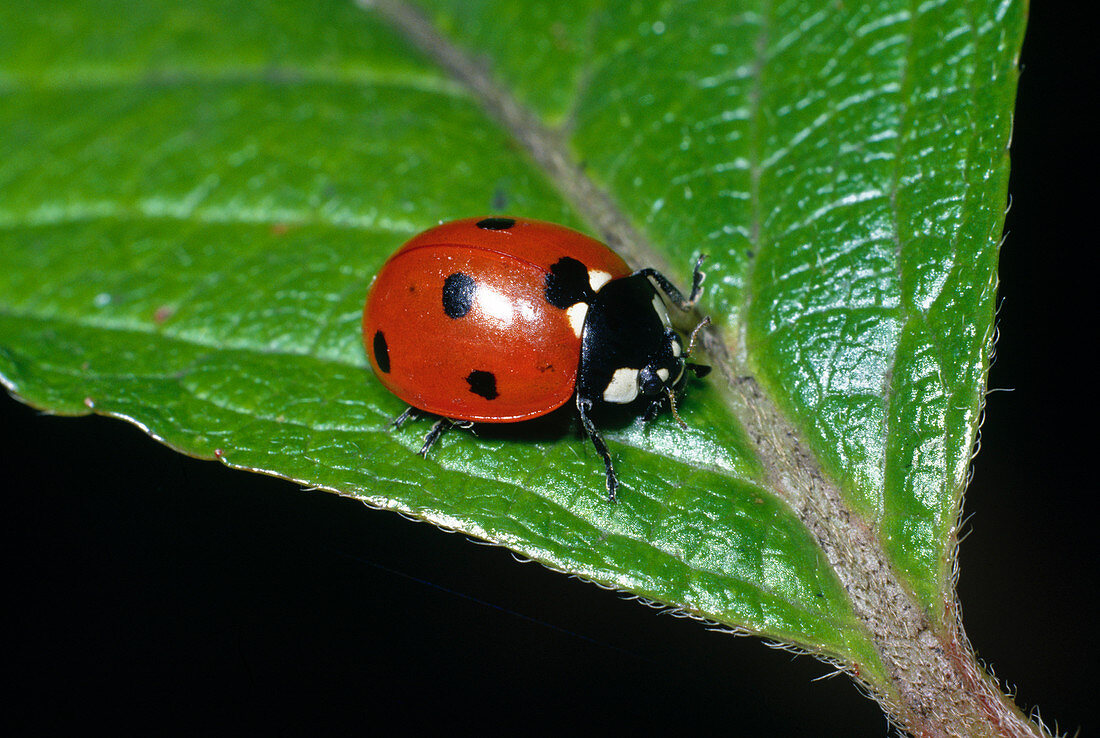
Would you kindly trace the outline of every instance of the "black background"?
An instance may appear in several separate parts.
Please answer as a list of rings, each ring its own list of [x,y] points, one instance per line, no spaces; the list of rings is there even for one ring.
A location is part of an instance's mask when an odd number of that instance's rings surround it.
[[[107,419],[46,417],[0,395],[0,464],[8,508],[3,515],[8,599],[4,662],[20,687],[5,695],[4,723],[33,733],[101,726],[141,732],[233,732],[261,727],[279,734],[400,725],[404,729],[721,731],[733,735],[877,736],[888,732],[883,717],[844,677],[811,682],[828,667],[626,602],[618,595],[514,559],[508,553],[347,500],[173,453],[124,423]],[[1035,3],[1025,48],[1014,141],[1013,198],[1001,268],[1000,340],[989,386],[1015,389],[990,395],[976,471],[966,502],[970,534],[962,545],[960,594],[968,632],[980,656],[1017,689],[1020,703],[1070,731],[1082,725],[1094,695],[1081,676],[1096,663],[1091,602],[1094,519],[1080,506],[1096,492],[1080,424],[1093,425],[1095,388],[1087,347],[1096,341],[1095,309],[1086,308],[1084,276],[1093,277],[1096,236],[1083,226],[1096,192],[1074,173],[1095,140],[1083,103],[1097,91],[1078,80],[1079,67],[1052,3]]]

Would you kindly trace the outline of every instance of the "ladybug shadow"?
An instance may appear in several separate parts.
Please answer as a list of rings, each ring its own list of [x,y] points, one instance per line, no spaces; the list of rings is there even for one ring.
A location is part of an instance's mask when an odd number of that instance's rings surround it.
[[[488,440],[539,442],[549,442],[571,437],[587,440],[575,402],[571,400],[560,408],[540,417],[515,423],[475,423],[471,429],[477,437]],[[636,402],[624,405],[600,404],[588,412],[598,430],[619,430],[634,424],[639,416],[644,414],[649,403]]]
[[[561,439],[580,432],[581,428],[576,409],[571,401],[560,408],[540,417],[519,422],[503,423],[492,423],[478,422],[473,424],[471,431],[477,438],[495,441],[548,442]]]

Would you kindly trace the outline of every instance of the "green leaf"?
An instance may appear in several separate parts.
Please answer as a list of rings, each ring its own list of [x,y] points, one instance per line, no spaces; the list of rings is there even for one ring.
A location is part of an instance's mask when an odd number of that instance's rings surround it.
[[[804,512],[777,492],[772,469],[736,392],[718,376],[692,387],[681,408],[687,432],[667,417],[606,428],[624,487],[619,505],[606,502],[600,460],[574,429],[558,421],[446,435],[426,462],[415,458],[427,422],[386,429],[403,406],[371,376],[362,351],[359,318],[370,276],[403,240],[440,220],[501,211],[599,231],[605,214],[641,236],[623,243],[628,257],[655,259],[683,284],[694,255],[709,253],[706,304],[733,359],[785,416],[929,617],[938,622],[951,594],[955,526],[988,370],[997,256],[1008,170],[1006,154],[1025,6],[1017,0],[847,3],[444,2],[421,4],[440,40],[491,68],[489,93],[411,47],[384,16],[346,2],[99,2],[4,3],[0,16],[0,378],[23,400],[56,413],[102,413],[130,419],[178,450],[336,491],[504,545],[547,565],[856,666],[871,685],[887,683],[876,645]],[[573,168],[555,171],[523,135],[543,126]],[[516,100],[534,115],[517,123],[497,116],[499,101]],[[602,198],[577,197],[582,179]]]

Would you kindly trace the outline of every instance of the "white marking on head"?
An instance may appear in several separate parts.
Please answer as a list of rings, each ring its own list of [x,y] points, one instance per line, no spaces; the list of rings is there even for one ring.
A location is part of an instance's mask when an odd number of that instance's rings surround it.
[[[611,276],[609,273],[602,271],[593,269],[588,271],[588,276],[591,288],[594,292],[598,292],[601,287],[611,280]]]
[[[566,314],[573,331],[578,338],[581,337],[585,321],[588,308],[587,303],[579,302],[571,306],[566,310]]]
[[[653,306],[655,311],[659,316],[666,328],[671,329],[671,322],[664,304],[659,295],[655,294],[653,298]]]
[[[682,347],[681,342],[678,336],[673,335],[670,341],[671,349],[674,357],[680,357],[682,354]]]
[[[603,399],[607,402],[623,404],[631,402],[637,397],[639,392],[638,381],[639,369],[621,368],[615,371],[603,394]]]

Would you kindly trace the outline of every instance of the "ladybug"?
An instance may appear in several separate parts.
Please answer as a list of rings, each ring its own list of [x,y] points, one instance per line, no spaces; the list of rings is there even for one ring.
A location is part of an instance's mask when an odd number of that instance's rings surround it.
[[[573,398],[583,427],[605,464],[608,496],[614,502],[619,485],[607,446],[592,420],[593,407],[638,402],[646,420],[654,418],[667,398],[677,421],[686,428],[675,409],[675,392],[685,384],[685,367],[704,377],[710,368],[687,362],[697,332],[710,321],[705,318],[692,333],[687,350],[671,325],[661,294],[681,310],[690,310],[701,293],[703,256],[695,264],[692,291],[687,299],[659,272],[650,268],[634,271],[604,243],[562,226],[528,219],[489,216],[443,223],[412,238],[387,260],[371,285],[363,316],[363,339],[373,370],[384,386],[411,406],[392,422],[395,428],[421,411],[438,416],[419,453],[423,457],[446,429],[481,423],[509,423],[532,419],[554,411]]]

